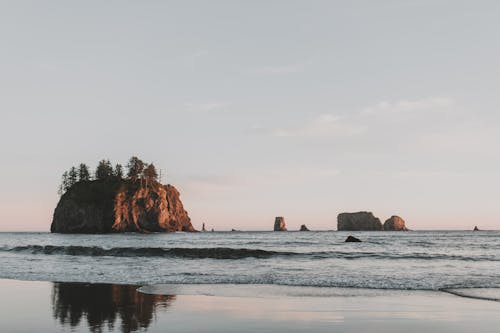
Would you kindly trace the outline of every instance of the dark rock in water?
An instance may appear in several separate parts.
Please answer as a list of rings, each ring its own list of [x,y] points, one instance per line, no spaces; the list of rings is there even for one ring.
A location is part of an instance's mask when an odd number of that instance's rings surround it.
[[[385,231],[408,231],[408,230],[405,225],[405,222],[401,217],[397,216],[392,216],[392,217],[385,221],[383,227]]]
[[[305,224],[302,224],[299,231],[310,231]]]
[[[353,236],[349,235],[345,241],[346,242],[362,242],[361,240]]]
[[[357,212],[355,213],[342,213],[338,215],[337,222],[337,231],[378,231],[383,230],[383,226],[379,219],[374,216],[372,212]]]
[[[233,229],[230,230],[233,232],[235,232],[239,230]]]
[[[479,229],[476,225],[473,230],[474,231],[479,231]]]
[[[275,218],[274,231],[287,231],[284,217],[277,217]]]
[[[60,233],[102,233],[125,232],[162,232],[185,231],[196,231],[192,225],[188,214],[184,209],[177,190],[173,185],[163,185],[157,182],[151,183],[146,186],[137,181],[125,180],[112,178],[102,180],[84,181],[74,184],[60,199],[54,212],[51,228],[51,232]]]

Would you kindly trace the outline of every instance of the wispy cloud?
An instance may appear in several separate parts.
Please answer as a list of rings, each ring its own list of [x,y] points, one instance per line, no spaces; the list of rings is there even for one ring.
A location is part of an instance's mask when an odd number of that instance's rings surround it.
[[[384,101],[377,104],[373,106],[370,106],[362,110],[361,114],[370,114],[374,115],[381,114],[390,114],[410,112],[417,111],[426,111],[433,110],[431,111],[441,112],[449,110],[449,107],[453,105],[454,101],[450,98],[440,97],[431,98],[416,100],[401,100],[393,102]]]
[[[345,115],[327,114],[322,114],[314,118],[307,120],[299,126],[283,128],[275,128],[270,131],[272,136],[281,137],[323,137],[350,136],[364,133],[368,128],[376,126],[384,127],[384,123],[399,121],[406,121],[410,116],[414,119],[415,117],[426,116],[430,113],[441,113],[449,111],[454,103],[452,98],[436,97],[417,100],[402,100],[391,102],[381,102],[375,105],[364,108],[360,111]]]
[[[293,128],[277,128],[272,130],[272,135],[278,137],[310,136],[337,136],[358,134],[365,130],[365,126],[353,124],[346,122],[344,118],[331,114],[322,114],[317,117],[312,119],[305,123],[305,125]]]

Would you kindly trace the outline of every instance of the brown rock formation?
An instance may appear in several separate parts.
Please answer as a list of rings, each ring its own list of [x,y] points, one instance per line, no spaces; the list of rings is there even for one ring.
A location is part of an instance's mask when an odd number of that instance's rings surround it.
[[[287,231],[284,217],[277,217],[275,218],[274,231]]]
[[[64,233],[101,233],[124,232],[160,232],[183,231],[195,231],[188,215],[184,209],[177,190],[171,185],[163,185],[157,182],[151,183],[147,187],[137,182],[112,178],[110,179],[79,182],[72,186],[61,198],[55,210],[51,227],[51,232]]]
[[[337,231],[378,231],[383,230],[383,226],[379,219],[374,216],[372,212],[359,212],[355,213],[342,213],[338,215],[337,222]]]
[[[310,231],[305,224],[302,224],[299,231]]]
[[[383,226],[385,231],[408,231],[408,230],[405,225],[405,222],[401,217],[397,216],[392,216],[392,217],[385,221],[384,226]]]

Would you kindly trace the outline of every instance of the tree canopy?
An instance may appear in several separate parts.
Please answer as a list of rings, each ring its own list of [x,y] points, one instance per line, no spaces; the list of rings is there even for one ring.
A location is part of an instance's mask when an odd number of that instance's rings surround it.
[[[114,176],[119,178],[120,179],[124,178],[123,177],[123,168],[121,164],[116,164],[114,174]]]
[[[62,195],[78,182],[82,182],[96,180],[104,180],[109,179],[120,180],[124,179],[124,167],[120,164],[116,164],[114,169],[109,159],[102,159],[98,164],[95,171],[91,172],[88,166],[84,163],[80,163],[78,167],[72,167],[63,173],[60,186],[59,185],[58,191],[59,195]],[[158,181],[158,173],[153,163],[147,164],[137,157],[133,156],[129,160],[127,164],[127,180],[135,181],[140,180],[140,186],[143,186],[143,180],[145,180],[146,188],[149,184],[153,184]]]
[[[79,166],[78,173],[79,181],[86,181],[90,180],[90,173],[89,169],[87,165],[83,163],[82,162]]]
[[[154,164],[150,163],[152,164],[147,165],[143,173],[146,180],[146,186],[151,183],[158,181],[158,175],[155,167]]]
[[[131,157],[127,165],[128,172],[127,176],[131,179],[133,180],[137,180],[142,174],[144,169],[144,162],[134,155],[133,157]]]
[[[69,185],[70,187],[75,184],[78,180],[78,172],[76,168],[75,167],[71,167],[68,173],[68,179]]]
[[[112,176],[113,176],[113,168],[110,161],[108,160],[104,160],[104,159],[99,162],[99,163],[96,169],[95,176],[96,179],[99,180],[106,179]]]

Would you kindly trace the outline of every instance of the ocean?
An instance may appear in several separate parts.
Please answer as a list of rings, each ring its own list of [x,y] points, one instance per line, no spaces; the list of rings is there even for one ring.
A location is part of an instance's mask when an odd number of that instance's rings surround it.
[[[77,235],[42,233],[0,233],[0,278],[24,280],[152,285],[159,284],[237,284],[405,290],[436,290],[451,289],[500,288],[500,231],[421,231],[399,232],[352,232],[321,231],[317,232],[231,232]],[[345,238],[351,234],[361,239],[363,243],[344,243]]]

